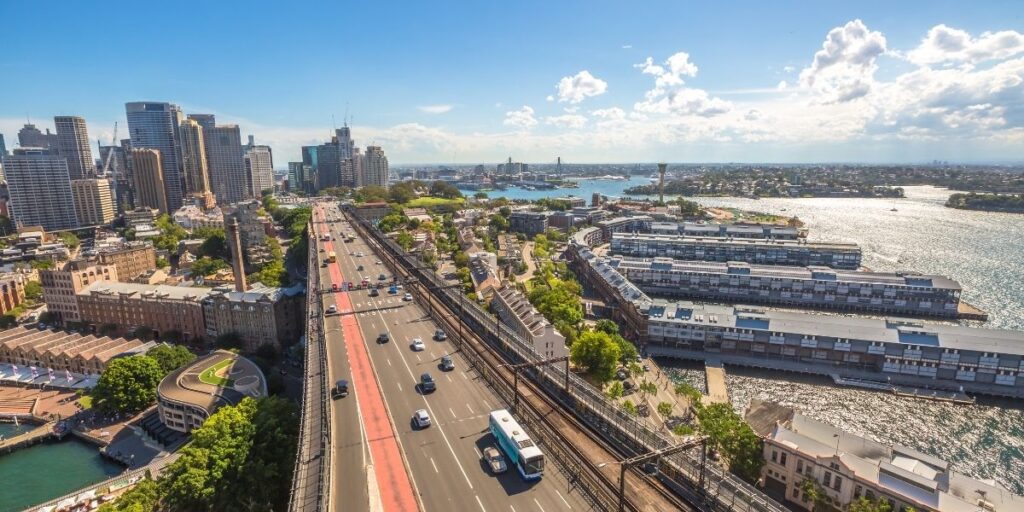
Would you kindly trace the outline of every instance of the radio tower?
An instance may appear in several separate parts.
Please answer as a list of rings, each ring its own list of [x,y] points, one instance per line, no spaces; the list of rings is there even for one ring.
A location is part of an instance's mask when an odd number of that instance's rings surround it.
[[[664,205],[664,186],[665,176],[667,165],[666,163],[658,163],[659,181],[659,203]]]

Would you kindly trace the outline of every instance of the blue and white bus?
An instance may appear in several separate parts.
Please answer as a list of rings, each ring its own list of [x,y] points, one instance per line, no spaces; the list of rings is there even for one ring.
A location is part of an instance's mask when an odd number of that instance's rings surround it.
[[[543,454],[508,411],[503,409],[491,412],[489,416],[489,428],[502,450],[518,470],[521,476],[527,480],[536,480],[542,477],[545,463]]]

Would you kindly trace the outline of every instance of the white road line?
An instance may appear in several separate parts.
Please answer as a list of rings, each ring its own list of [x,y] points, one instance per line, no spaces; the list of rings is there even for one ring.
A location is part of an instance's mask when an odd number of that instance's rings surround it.
[[[433,467],[435,471],[435,473],[439,473],[439,471],[437,467],[433,458],[431,456],[430,460]]]
[[[567,501],[557,489],[554,489],[556,493],[562,500],[565,504],[568,509],[572,508],[568,501]]]
[[[482,453],[476,445],[474,443],[473,448],[474,450],[477,454],[479,458],[483,458],[483,454]]]
[[[474,411],[471,406],[467,401],[467,408],[469,409],[470,413],[475,415],[475,411]]]
[[[448,409],[453,417],[453,419],[457,419],[457,415],[455,414],[453,409],[451,408]]]
[[[541,512],[545,512],[545,510],[538,500],[535,497],[534,500],[538,507]]]
[[[392,366],[392,364],[389,358],[386,358],[387,362],[389,366]]]
[[[464,379],[467,380],[468,380],[468,378],[465,372],[462,372],[461,374]]]
[[[511,505],[510,506],[511,512],[517,512],[515,508]]]
[[[478,495],[475,495],[475,497],[481,510],[484,512],[486,512],[486,510],[481,501]]]
[[[445,375],[446,377],[449,381],[449,382],[453,382],[450,376],[451,375],[446,373]]]
[[[400,383],[396,382],[396,384],[398,387],[399,391],[402,391],[402,388]]]

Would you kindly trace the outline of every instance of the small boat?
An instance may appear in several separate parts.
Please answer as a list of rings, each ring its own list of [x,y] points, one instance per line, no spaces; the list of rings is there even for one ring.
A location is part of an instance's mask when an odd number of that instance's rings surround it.
[[[899,209],[895,208],[895,207],[890,209],[891,212],[897,212],[898,210]]]

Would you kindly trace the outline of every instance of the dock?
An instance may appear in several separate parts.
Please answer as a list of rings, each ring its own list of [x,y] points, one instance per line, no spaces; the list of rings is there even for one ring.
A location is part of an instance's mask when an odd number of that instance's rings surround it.
[[[729,404],[729,398],[725,380],[725,370],[721,361],[717,359],[705,359],[705,372],[707,393],[704,399],[707,404],[722,403]]]
[[[57,435],[54,430],[56,423],[51,421],[41,425],[29,431],[0,441],[0,453],[8,453],[23,447],[31,445]]]
[[[958,304],[957,313],[957,319],[969,320],[988,321],[988,314],[984,311],[962,300],[960,300]]]

